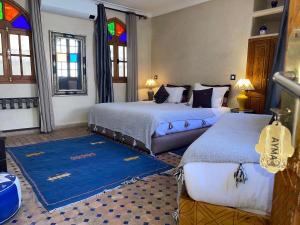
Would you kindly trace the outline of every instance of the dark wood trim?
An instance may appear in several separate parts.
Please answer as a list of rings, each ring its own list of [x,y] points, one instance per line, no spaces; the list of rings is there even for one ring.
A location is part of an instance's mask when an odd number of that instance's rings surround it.
[[[113,81],[113,83],[127,83],[127,77],[121,77],[115,78],[114,76]]]
[[[260,40],[265,40],[270,39],[271,40],[279,37],[278,36],[277,34],[273,34],[275,35],[266,36],[262,35],[261,37],[257,37],[251,38],[250,37],[249,42]]]

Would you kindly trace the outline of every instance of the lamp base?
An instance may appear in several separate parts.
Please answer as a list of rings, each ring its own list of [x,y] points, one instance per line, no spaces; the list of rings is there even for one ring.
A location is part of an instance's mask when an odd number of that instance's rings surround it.
[[[148,93],[148,99],[149,101],[153,101],[154,97],[154,91],[153,90],[149,90]]]
[[[240,111],[244,111],[246,109],[246,105],[248,98],[248,96],[246,96],[246,92],[245,91],[241,91],[239,95],[237,96],[237,100],[239,105],[239,109]]]

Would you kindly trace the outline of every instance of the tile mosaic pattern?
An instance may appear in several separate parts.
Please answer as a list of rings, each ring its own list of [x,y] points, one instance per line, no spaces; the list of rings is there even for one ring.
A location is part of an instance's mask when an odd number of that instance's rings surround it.
[[[173,177],[162,175],[149,177],[144,181],[142,180],[137,182],[91,198],[56,211],[50,213],[46,211],[37,199],[30,185],[25,179],[17,166],[8,154],[8,170],[19,177],[21,184],[23,199],[22,206],[16,216],[10,220],[7,224],[22,225],[78,225],[88,224],[95,225],[103,224],[122,225],[126,224],[133,225],[171,225],[175,224],[172,215],[176,207],[176,200],[177,184]],[[89,133],[83,126],[76,128],[60,130],[49,135],[35,134],[7,138],[7,146],[15,146],[65,138],[85,135]],[[179,163],[180,157],[166,153],[157,157],[161,160],[175,166]]]

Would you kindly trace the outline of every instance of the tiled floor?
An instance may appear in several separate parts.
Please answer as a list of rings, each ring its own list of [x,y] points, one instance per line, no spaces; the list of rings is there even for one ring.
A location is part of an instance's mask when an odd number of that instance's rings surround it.
[[[29,184],[25,179],[19,169],[8,154],[8,170],[12,173],[17,175],[21,182],[23,200],[21,209],[15,217],[8,222],[8,224],[31,225],[61,225],[74,224],[78,225],[85,224],[97,225],[104,224],[119,225],[123,224],[138,225],[168,225],[175,224],[172,215],[176,207],[176,197],[177,187],[175,179],[169,176],[153,176],[144,181],[140,181],[86,200],[50,213],[44,209],[37,199]],[[85,127],[77,127],[79,128],[66,129],[60,130],[49,135],[34,134],[11,137],[7,137],[7,146],[15,146],[36,143],[49,140],[59,139],[84,135],[88,133]],[[165,162],[175,166],[179,163],[180,157],[166,153],[157,157]]]

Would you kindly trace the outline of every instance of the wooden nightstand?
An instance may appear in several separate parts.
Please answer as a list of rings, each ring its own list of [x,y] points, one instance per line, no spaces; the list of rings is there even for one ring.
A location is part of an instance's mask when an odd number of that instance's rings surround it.
[[[239,108],[232,108],[231,111],[233,113],[251,113],[249,114],[254,113],[256,112],[252,109],[239,110]]]
[[[5,147],[5,137],[1,135],[1,131],[0,133],[0,172],[7,172],[6,156]]]

